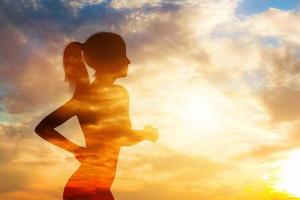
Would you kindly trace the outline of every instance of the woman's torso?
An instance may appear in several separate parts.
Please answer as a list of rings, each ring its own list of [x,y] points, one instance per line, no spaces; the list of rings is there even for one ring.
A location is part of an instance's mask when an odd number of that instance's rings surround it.
[[[87,148],[98,149],[104,150],[107,149],[119,148],[119,141],[122,136],[122,132],[130,129],[129,110],[129,105],[128,94],[125,88],[121,86],[117,85],[101,86],[94,85],[89,88],[77,98],[79,102],[77,109],[78,110],[77,115],[83,132],[85,137],[86,143]]]

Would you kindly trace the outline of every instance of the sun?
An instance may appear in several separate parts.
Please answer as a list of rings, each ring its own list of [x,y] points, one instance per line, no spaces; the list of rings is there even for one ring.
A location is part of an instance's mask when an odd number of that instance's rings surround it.
[[[300,197],[300,189],[299,185],[300,175],[300,150],[293,152],[288,159],[282,162],[282,167],[278,174],[279,180],[277,184],[276,183],[276,188],[281,191],[286,192],[296,197]]]
[[[197,129],[201,127],[207,129],[211,129],[214,127],[217,114],[216,110],[212,104],[208,99],[195,96],[196,97],[192,97],[186,98],[186,99],[177,109],[180,116],[182,120],[181,123],[182,123],[186,126],[188,126],[190,130]]]

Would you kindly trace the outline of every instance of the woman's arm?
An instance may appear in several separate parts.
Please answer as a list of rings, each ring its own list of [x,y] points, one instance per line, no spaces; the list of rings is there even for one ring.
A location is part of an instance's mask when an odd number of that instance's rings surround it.
[[[145,140],[151,141],[154,142],[158,139],[159,136],[158,131],[157,129],[152,127],[153,126],[145,126],[143,130],[130,130],[129,133],[126,134],[126,137],[122,137],[122,145],[125,146],[129,146],[134,145]]]
[[[74,99],[72,99],[51,113],[47,116],[39,123],[35,129],[36,134],[47,141],[72,153],[76,153],[79,149],[83,148],[73,143],[58,132],[54,129],[72,117],[76,115],[76,108],[78,103],[79,102]]]
[[[158,131],[157,129],[152,127],[153,126],[145,126],[143,130],[132,130],[131,127],[131,123],[129,117],[129,96],[128,92],[124,87],[119,85],[115,85],[116,88],[119,88],[118,92],[122,98],[121,97],[120,105],[122,105],[120,109],[118,110],[122,110],[125,117],[127,119],[125,123],[123,123],[124,127],[122,131],[121,129],[122,134],[121,138],[120,138],[122,146],[129,146],[134,145],[145,140],[153,141],[153,142],[157,140],[158,138]]]

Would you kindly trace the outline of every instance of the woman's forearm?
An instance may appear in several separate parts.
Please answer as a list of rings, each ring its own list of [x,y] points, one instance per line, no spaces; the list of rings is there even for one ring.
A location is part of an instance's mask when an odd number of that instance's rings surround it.
[[[42,125],[38,125],[35,130],[36,133],[42,138],[49,142],[74,154],[77,149],[82,148],[69,140],[62,135],[53,128],[49,127],[43,127]]]
[[[153,142],[157,140],[159,136],[158,134],[158,130],[157,129],[152,127],[153,126],[146,125],[143,130],[134,130],[130,129],[127,131],[126,132],[125,136],[123,139],[124,146],[128,146],[136,144],[144,140],[148,140]]]
[[[122,146],[129,146],[134,145],[145,140],[144,133],[143,135],[143,130],[129,130],[121,139]]]

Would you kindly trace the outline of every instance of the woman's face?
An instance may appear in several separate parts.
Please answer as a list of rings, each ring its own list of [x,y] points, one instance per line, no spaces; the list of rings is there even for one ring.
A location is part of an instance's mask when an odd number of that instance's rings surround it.
[[[127,56],[126,57],[126,53],[123,54],[113,58],[107,59],[99,57],[95,58],[92,58],[85,54],[84,55],[84,59],[87,64],[88,65],[96,70],[96,72],[97,72],[104,75],[107,74],[113,75],[114,78],[126,77],[127,76],[128,66],[131,62]]]
[[[128,66],[131,62],[127,56],[126,55],[116,59],[112,60],[111,62],[107,63],[109,65],[107,66],[109,69],[113,69],[112,71],[115,76],[115,78],[126,77],[127,75],[128,70]]]

